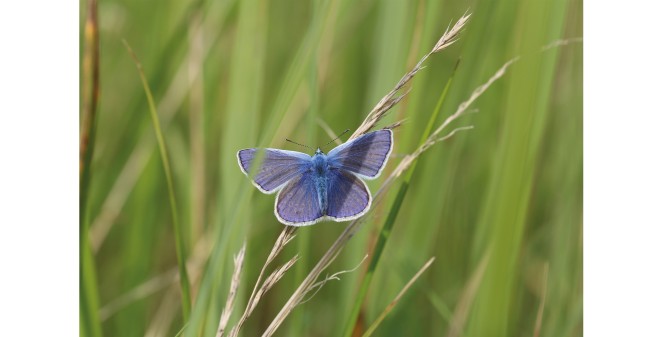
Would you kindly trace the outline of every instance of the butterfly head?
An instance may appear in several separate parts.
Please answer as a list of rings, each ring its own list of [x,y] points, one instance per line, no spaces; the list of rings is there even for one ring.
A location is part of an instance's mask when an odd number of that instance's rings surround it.
[[[318,155],[322,155],[324,154],[322,150],[319,148],[318,147],[314,154],[315,156]]]

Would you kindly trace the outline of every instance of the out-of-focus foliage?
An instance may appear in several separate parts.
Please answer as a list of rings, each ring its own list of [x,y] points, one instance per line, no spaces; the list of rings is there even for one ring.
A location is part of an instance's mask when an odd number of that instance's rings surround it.
[[[236,150],[260,145],[304,151],[284,141],[286,137],[313,147],[331,140],[322,123],[338,133],[347,128],[355,129],[370,110],[439,38],[449,24],[468,10],[474,13],[458,43],[433,56],[412,83],[412,92],[385,118],[384,125],[406,118],[407,122],[395,130],[394,156],[387,167],[394,167],[403,155],[414,150],[456,61],[461,60],[439,119],[448,115],[508,60],[518,55],[522,58],[474,104],[474,110],[454,126],[474,125],[472,129],[435,146],[419,158],[417,169],[371,285],[358,324],[365,330],[430,256],[437,259],[377,329],[376,336],[447,336],[458,317],[464,318],[462,336],[531,336],[539,320],[540,337],[582,335],[582,50],[581,41],[543,50],[551,41],[582,37],[582,1],[392,1],[354,0],[276,1],[252,0],[143,2],[122,0],[99,2],[101,91],[88,205],[89,231],[94,250],[102,332],[108,336],[176,335],[183,325],[176,263],[175,240],[166,183],[144,92],[135,65],[120,40],[126,39],[140,58],[155,99],[169,153],[180,221],[185,234],[194,302],[189,329],[213,337],[229,289],[233,257],[245,240],[247,247],[243,276],[233,320],[240,315],[261,267],[282,227],[273,214],[274,197],[258,193],[237,167]],[[261,334],[305,275],[346,225],[328,222],[302,229],[275,266],[299,252],[301,260],[264,298],[242,330],[244,337]],[[295,311],[277,333],[281,336],[332,336],[342,333],[365,267],[325,285],[317,295]],[[353,268],[372,247],[389,209],[390,197],[349,243],[329,272]],[[206,290],[200,287],[201,274],[211,279]],[[381,185],[379,180],[368,183],[373,192]],[[85,23],[83,2],[79,27]],[[478,267],[484,271],[476,283]]]

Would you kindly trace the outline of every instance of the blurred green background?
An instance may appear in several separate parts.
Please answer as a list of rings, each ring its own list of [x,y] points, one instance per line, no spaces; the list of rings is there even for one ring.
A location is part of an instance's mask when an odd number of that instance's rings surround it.
[[[319,0],[169,1],[100,1],[98,5],[100,44],[100,99],[86,219],[95,265],[95,282],[80,289],[83,302],[90,293],[98,296],[97,308],[81,309],[82,335],[94,335],[92,325],[108,336],[173,336],[183,328],[174,234],[165,178],[145,95],[135,64],[120,40],[125,39],[138,55],[153,92],[170,158],[179,218],[187,248],[194,303],[186,334],[215,335],[220,313],[225,303],[236,252],[246,242],[246,259],[232,324],[242,311],[261,267],[282,227],[273,214],[273,196],[260,194],[240,171],[234,154],[241,148],[267,146],[304,151],[283,139],[290,138],[313,147],[331,140],[326,128],[338,133],[347,128],[354,130],[383,95],[432,47],[449,25],[468,11],[474,13],[457,43],[430,58],[411,84],[412,92],[387,115],[382,126],[405,118],[407,122],[395,130],[395,152],[382,178],[368,184],[374,192],[403,156],[413,151],[456,63],[460,60],[438,121],[449,115],[508,60],[521,54],[522,58],[471,107],[476,109],[451,126],[475,126],[437,145],[421,156],[400,214],[382,256],[360,314],[358,329],[368,327],[430,256],[437,259],[375,331],[375,336],[536,336],[581,336],[582,324],[582,43],[577,42],[542,51],[542,47],[556,40],[582,37],[582,1],[430,1]],[[300,282],[347,224],[327,222],[300,229],[299,235],[273,265],[279,265],[298,252],[302,260],[266,295],[242,330],[243,337],[261,334]],[[313,299],[297,308],[277,332],[278,336],[334,336],[342,333],[367,264],[324,286]],[[398,183],[328,270],[328,274],[355,267],[372,248],[398,188]],[[80,44],[84,46],[84,30],[87,2],[80,2]],[[210,279],[208,290],[199,286],[202,274]]]

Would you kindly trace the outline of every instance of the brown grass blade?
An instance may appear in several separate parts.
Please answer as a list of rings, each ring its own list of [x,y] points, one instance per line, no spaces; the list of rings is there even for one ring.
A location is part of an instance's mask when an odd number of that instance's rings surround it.
[[[479,263],[470,279],[468,281],[455,308],[448,334],[446,335],[449,337],[456,337],[461,335],[472,304],[479,287],[488,265],[490,254],[488,250]]]
[[[545,262],[543,276],[542,290],[539,307],[536,319],[533,336],[535,337],[539,337],[542,325],[544,311],[546,300],[548,286],[549,264]]]
[[[413,276],[392,301],[365,332],[362,337],[368,337],[372,335],[375,330],[393,309],[401,298],[407,291],[416,281],[427,269],[434,261],[436,257],[433,257],[427,261],[417,273]]]

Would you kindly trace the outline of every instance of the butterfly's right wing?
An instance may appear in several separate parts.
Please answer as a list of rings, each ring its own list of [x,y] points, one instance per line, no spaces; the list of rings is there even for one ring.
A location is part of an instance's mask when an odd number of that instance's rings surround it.
[[[259,168],[258,172],[253,179],[253,183],[262,193],[270,194],[279,190],[290,180],[301,175],[308,170],[311,164],[311,157],[305,153],[268,148],[264,150],[264,158]],[[242,172],[247,175],[250,173],[252,164],[255,159],[257,154],[262,149],[256,149],[252,148],[238,151],[237,156],[238,162]]]

